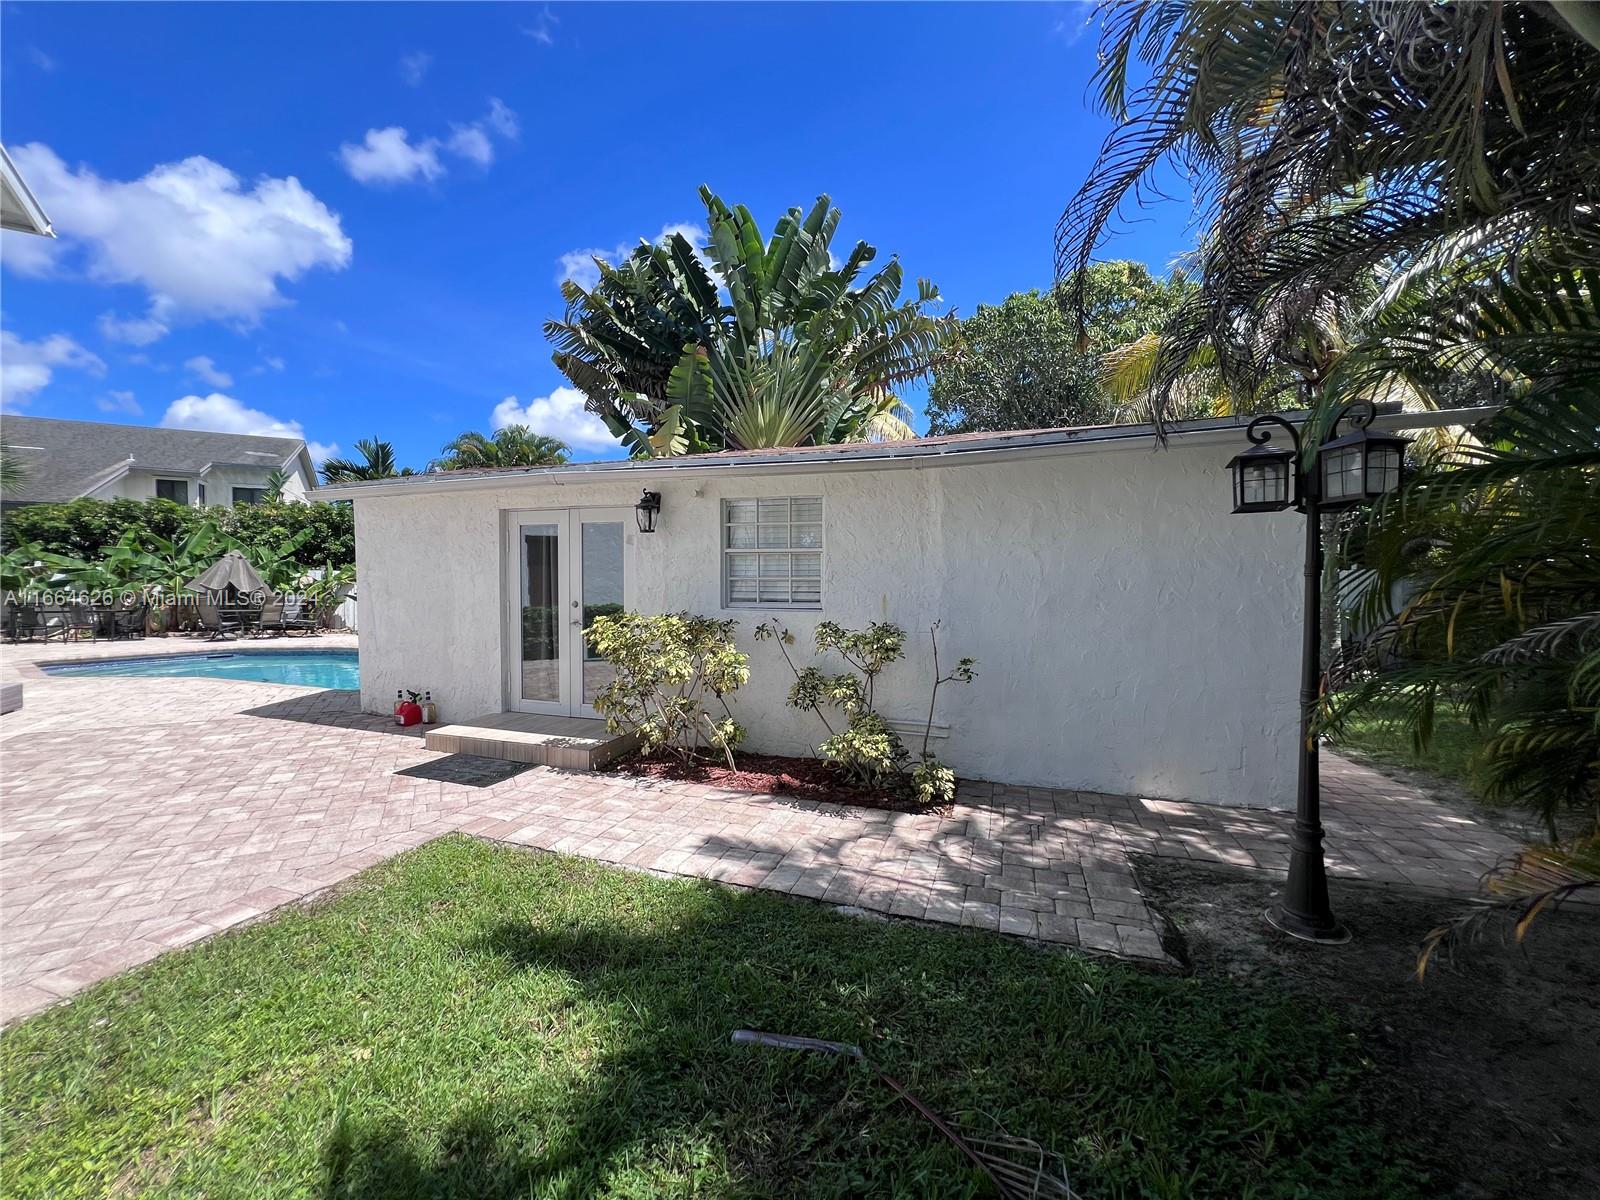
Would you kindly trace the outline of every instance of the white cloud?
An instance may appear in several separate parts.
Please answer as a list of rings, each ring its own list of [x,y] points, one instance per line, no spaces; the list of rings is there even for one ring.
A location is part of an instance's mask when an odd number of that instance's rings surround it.
[[[61,261],[69,252],[57,229],[58,237],[53,239],[11,230],[0,232],[0,264],[13,273],[30,277],[45,278],[58,275]]]
[[[55,225],[69,257],[81,252],[87,277],[99,283],[142,285],[150,299],[146,317],[126,319],[108,313],[101,330],[135,344],[149,344],[177,320],[225,319],[250,325],[266,310],[290,302],[279,290],[280,281],[294,281],[315,268],[343,269],[349,263],[353,247],[335,215],[293,177],[262,177],[247,191],[236,174],[202,155],[157,166],[139,180],[103,180],[87,167],[71,169],[46,145],[34,143],[15,148],[12,155]],[[37,258],[6,253],[6,266],[26,273],[41,265]],[[59,264],[59,256],[42,266],[45,271]]]
[[[346,170],[356,181],[371,185],[394,185],[413,182],[431,182],[446,175],[448,169],[439,156],[442,150],[487,169],[495,158],[494,136],[510,142],[520,135],[520,122],[517,114],[497,98],[492,98],[486,115],[469,123],[452,123],[448,138],[426,137],[413,141],[407,129],[397,126],[367,130],[362,144],[344,143],[338,152]]]
[[[587,290],[592,289],[599,280],[600,272],[594,261],[598,258],[616,266],[634,250],[638,243],[621,243],[612,248],[586,248],[569,251],[561,255],[557,261],[560,269],[555,277],[558,284],[570,280]],[[706,242],[708,235],[704,227],[691,223],[674,223],[663,226],[652,242],[658,244],[674,234],[680,234],[688,240],[698,254]]]
[[[416,87],[422,83],[433,61],[433,56],[427,52],[419,51],[414,53],[403,55],[399,62],[399,69],[402,80],[409,86]]]
[[[110,413],[122,413],[130,415],[141,415],[143,410],[132,391],[114,390],[96,399],[96,406],[100,411]]]
[[[107,340],[138,346],[150,345],[165,336],[170,330],[169,322],[173,306],[162,298],[158,298],[151,303],[147,316],[123,318],[112,312],[102,313],[96,322],[101,333]]]
[[[54,72],[59,64],[55,59],[37,46],[29,46],[28,53],[30,58],[39,69],[47,73]]]
[[[481,125],[473,124],[464,126],[458,125],[452,126],[452,134],[447,144],[450,151],[483,167],[487,167],[492,164],[494,157],[494,147]]]
[[[518,114],[497,97],[491,97],[489,110],[484,119],[494,132],[508,141],[515,141],[520,135],[520,121]]]
[[[521,27],[523,34],[544,45],[549,46],[554,44],[554,28],[559,22],[559,18],[554,15],[547,4],[536,19],[533,25]]]
[[[247,406],[235,398],[219,392],[214,392],[206,396],[188,395],[174,401],[167,409],[160,422],[161,427],[200,430],[217,432],[305,439],[305,430],[299,421],[281,419]],[[318,463],[337,452],[338,445],[307,441],[307,447],[314,462]]]
[[[82,370],[97,377],[105,375],[105,362],[64,334],[54,334],[33,342],[26,341],[9,330],[0,330],[0,407],[8,410],[25,405],[51,382],[55,369],[62,368]]]
[[[232,385],[233,377],[228,373],[218,368],[210,356],[194,356],[187,360],[184,365],[189,371],[208,385],[218,388],[225,388]]]
[[[618,442],[599,417],[584,409],[585,397],[579,390],[568,387],[558,387],[547,397],[532,399],[524,405],[514,396],[509,396],[496,405],[491,416],[491,427],[496,430],[515,424],[527,425],[533,432],[558,438],[577,449],[605,450],[617,448]]]
[[[340,148],[340,157],[347,172],[359,182],[367,184],[396,184],[420,179],[430,181],[444,175],[445,169],[438,159],[439,142],[435,139],[424,139],[413,145],[405,128],[391,125],[383,129],[369,129],[362,144],[343,143]]]

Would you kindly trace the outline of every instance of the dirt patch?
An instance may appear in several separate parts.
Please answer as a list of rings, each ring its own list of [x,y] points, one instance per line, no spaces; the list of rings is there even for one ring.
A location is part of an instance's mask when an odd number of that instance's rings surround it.
[[[1595,1152],[1600,1120],[1600,913],[1569,908],[1539,921],[1522,949],[1502,942],[1497,933],[1432,967],[1422,984],[1413,975],[1417,946],[1426,931],[1462,911],[1463,901],[1347,881],[1331,882],[1333,906],[1355,935],[1347,947],[1315,948],[1267,930],[1260,918],[1280,886],[1275,880],[1169,860],[1139,859],[1135,864],[1151,901],[1169,921],[1168,944],[1198,972],[1283,988],[1333,1008],[1354,1031],[1381,1076],[1372,1098],[1388,1125],[1414,1143],[1437,1183],[1435,1194],[1460,1200],[1538,1196],[1546,1200],[1591,1200],[1600,1194],[1600,1155]]]
[[[736,770],[729,770],[726,760],[702,754],[687,762],[674,757],[635,756],[618,760],[605,768],[607,772],[659,779],[690,782],[756,794],[780,795],[816,803],[872,808],[906,813],[948,815],[953,807],[923,804],[907,790],[870,789],[847,781],[833,764],[817,759],[743,753],[735,755]]]

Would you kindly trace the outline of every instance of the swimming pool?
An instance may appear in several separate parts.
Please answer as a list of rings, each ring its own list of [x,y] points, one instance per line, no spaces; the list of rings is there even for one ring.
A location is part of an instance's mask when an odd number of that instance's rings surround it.
[[[50,675],[74,676],[195,677],[257,681],[333,689],[357,689],[359,685],[358,657],[354,650],[262,651],[240,650],[44,666],[44,670]]]

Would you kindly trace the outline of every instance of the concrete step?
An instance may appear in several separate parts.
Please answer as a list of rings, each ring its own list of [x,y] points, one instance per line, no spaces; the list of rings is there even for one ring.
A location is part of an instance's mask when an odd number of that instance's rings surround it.
[[[601,720],[509,712],[500,712],[430,729],[424,735],[424,746],[432,751],[475,755],[503,760],[578,770],[595,770],[636,748],[637,735],[612,735]]]

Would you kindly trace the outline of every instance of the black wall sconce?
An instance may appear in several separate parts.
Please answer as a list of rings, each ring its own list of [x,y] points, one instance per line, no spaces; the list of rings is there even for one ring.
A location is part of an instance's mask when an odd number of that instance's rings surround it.
[[[636,506],[637,525],[640,533],[654,533],[661,506],[661,493],[645,490]]]

